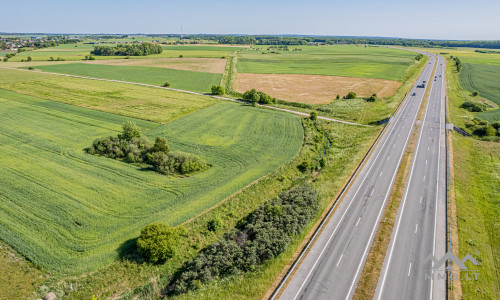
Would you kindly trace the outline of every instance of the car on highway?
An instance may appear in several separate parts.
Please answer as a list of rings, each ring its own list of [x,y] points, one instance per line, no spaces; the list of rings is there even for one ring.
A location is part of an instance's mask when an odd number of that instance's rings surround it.
[[[416,95],[415,91],[412,95],[412,96],[416,96]]]

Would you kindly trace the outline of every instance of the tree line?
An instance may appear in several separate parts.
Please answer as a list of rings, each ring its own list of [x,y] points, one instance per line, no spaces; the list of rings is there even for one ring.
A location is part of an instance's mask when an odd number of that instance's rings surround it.
[[[95,46],[93,51],[91,51],[91,55],[106,56],[145,56],[153,54],[160,54],[163,50],[161,46],[148,43],[144,43],[140,44],[136,44],[126,45],[119,44],[115,46]]]
[[[324,44],[357,44],[380,45],[389,45],[413,47],[462,47],[481,48],[500,49],[500,41],[459,41],[437,40],[406,39],[398,38],[375,38],[353,37],[319,37],[297,36],[267,36],[263,35],[241,36],[236,36],[214,35],[213,39],[217,40],[220,44],[243,44],[266,45],[303,45],[319,43]]]

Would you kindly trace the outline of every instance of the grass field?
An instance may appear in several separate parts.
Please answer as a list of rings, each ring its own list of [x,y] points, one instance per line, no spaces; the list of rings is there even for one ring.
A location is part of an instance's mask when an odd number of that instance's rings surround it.
[[[460,81],[465,88],[471,92],[478,91],[480,96],[488,99],[494,102],[498,105],[500,105],[500,65],[480,64],[475,64],[465,63],[460,74]],[[492,122],[496,121],[500,121],[500,109],[497,109],[478,114],[478,117]]]
[[[159,123],[167,123],[183,116],[214,104],[220,101],[213,98],[182,93],[168,90],[151,88],[133,85],[102,81],[96,81],[27,71],[4,69],[0,69],[0,88],[37,97],[53,100],[79,106],[151,121]]]
[[[379,47],[369,47],[349,45],[338,45],[334,46],[291,46],[290,49],[299,48],[303,51],[284,51],[279,54],[272,54],[270,53],[262,54],[263,50],[243,51],[239,56],[237,67],[239,73],[292,74],[326,75],[351,77],[374,78],[398,81],[402,79],[408,67],[415,62],[414,58],[416,54],[408,51]],[[266,49],[259,46],[259,49]]]
[[[463,257],[468,253],[477,259],[480,264],[477,266],[473,266],[475,270],[479,270],[478,281],[461,280],[463,299],[496,299],[500,293],[499,279],[500,257],[500,225],[498,217],[500,213],[500,148],[498,143],[481,141],[466,138],[453,134],[453,149],[455,176],[455,196],[459,243],[459,257]]]
[[[210,73],[205,73],[181,70],[153,67],[125,66],[116,66],[78,63],[76,64],[66,64],[39,66],[35,68],[43,71],[83,76],[118,80],[134,82],[151,84],[160,86],[167,81],[170,83],[170,87],[180,89],[206,93],[210,92],[210,87],[215,84],[220,84],[222,74]]]
[[[195,153],[212,165],[209,170],[188,178],[165,177],[130,164],[86,154],[83,149],[97,137],[115,134],[128,118],[1,90],[0,95],[2,121],[0,125],[0,152],[2,157],[7,157],[0,168],[0,186],[7,187],[0,191],[0,237],[36,264],[52,271],[64,273],[77,273],[96,269],[117,258],[122,244],[138,235],[140,228],[155,221],[163,221],[176,225],[202,212],[295,156],[302,144],[302,128],[298,118],[290,115],[224,102],[199,111],[176,121],[162,126],[151,122],[136,120],[150,138],[160,135],[167,138],[172,149]]]
[[[170,45],[168,46],[162,46],[163,50],[162,54],[155,55],[151,55],[152,58],[159,57],[178,57],[181,55],[184,57],[191,57],[212,58],[216,58],[227,57],[233,52],[239,50],[246,49],[246,47],[215,46],[197,45]]]

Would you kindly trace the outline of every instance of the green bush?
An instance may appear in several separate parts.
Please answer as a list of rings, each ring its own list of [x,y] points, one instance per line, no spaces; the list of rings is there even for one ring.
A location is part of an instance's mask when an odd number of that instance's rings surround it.
[[[170,87],[170,83],[167,81],[161,86],[166,87]]]
[[[298,169],[302,172],[305,172],[309,170],[310,168],[311,170],[312,165],[310,161],[303,161],[302,163],[298,165]]]
[[[137,242],[138,252],[149,261],[154,263],[163,262],[175,255],[175,247],[177,240],[177,236],[176,229],[165,223],[153,223],[143,228]]]
[[[223,86],[219,85],[212,85],[211,90],[212,94],[215,95],[223,95],[225,94],[225,90]]]
[[[349,92],[345,97],[344,95],[344,99],[355,99],[357,95],[355,95],[357,94],[353,92]]]
[[[210,220],[207,224],[207,229],[212,232],[216,232],[222,227],[223,223],[223,221],[218,217],[215,218]]]
[[[377,100],[377,96],[378,95],[374,94],[373,95],[366,99],[366,101],[371,102],[375,102]]]
[[[318,113],[316,111],[312,111],[310,114],[310,119],[314,121],[316,121],[318,117]]]

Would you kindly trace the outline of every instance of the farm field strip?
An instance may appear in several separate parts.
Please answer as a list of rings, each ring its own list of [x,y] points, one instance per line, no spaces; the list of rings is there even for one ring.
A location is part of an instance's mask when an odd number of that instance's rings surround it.
[[[185,58],[153,58],[155,59],[140,58],[104,60],[87,61],[84,63],[92,64],[126,66],[158,67],[165,68],[198,72],[211,73],[224,73],[226,59],[218,58],[195,58],[187,57]]]
[[[107,79],[89,77],[57,73],[38,71],[30,71],[23,69],[19,69],[4,67],[3,69],[29,72],[33,74],[44,74],[60,76],[64,76],[72,78],[93,80],[116,83],[121,83],[154,88],[184,93],[193,95],[204,96],[209,98],[241,103],[244,104],[249,104],[245,101],[230,98],[199,93],[185,90],[163,87],[147,84]],[[302,116],[309,116],[309,114],[293,110],[258,104],[258,106],[266,108],[290,113]],[[359,126],[372,127],[369,125],[361,124],[333,118],[318,116],[319,119],[351,125]],[[121,110],[120,114],[151,120],[153,119],[149,116],[145,116],[141,113],[135,113],[130,114],[126,111]],[[34,91],[27,91],[24,89],[18,88],[20,87],[15,85],[5,89],[14,90],[21,93],[31,93]],[[111,108],[111,111],[117,112],[121,109],[115,108]],[[110,111],[110,107],[105,107],[102,111]],[[70,100],[69,102],[64,98],[63,102],[71,103],[75,103]],[[92,107],[97,109],[94,104]],[[0,88],[3,86],[0,83]],[[1,71],[0,73],[0,79],[1,77]]]
[[[251,108],[233,103],[222,102],[165,125],[160,125],[146,121],[138,122],[150,139],[159,135],[167,138],[172,149],[193,153],[205,159],[212,166],[208,171],[186,178],[163,176],[138,166],[87,154],[83,150],[97,137],[116,134],[128,118],[51,101],[7,91],[0,89],[0,113],[2,120],[0,127],[0,155],[7,158],[0,168],[0,185],[8,188],[0,190],[0,237],[36,264],[52,271],[63,273],[80,273],[103,266],[118,257],[121,245],[136,236],[144,225],[157,221],[164,221],[175,226],[196,215],[295,157],[302,144],[302,128],[299,119],[289,114]]]
[[[39,66],[36,68],[46,72],[61,73],[89,77],[150,84],[160,86],[168,81],[173,88],[198,92],[205,93],[209,92],[212,85],[220,83],[223,74],[197,72],[191,71],[171,69],[156,67],[127,66],[105,65],[78,63],[74,64],[66,64]]]
[[[338,45],[336,46],[298,47],[290,46],[290,48],[302,49],[302,51],[284,51],[279,54],[274,54],[268,53],[262,54],[261,50],[246,51],[241,54],[238,60],[237,70],[241,73],[249,73],[296,74],[323,75],[351,77],[374,78],[398,81],[402,79],[408,66],[414,63],[415,54],[404,50],[379,47],[362,47],[354,46]]]

